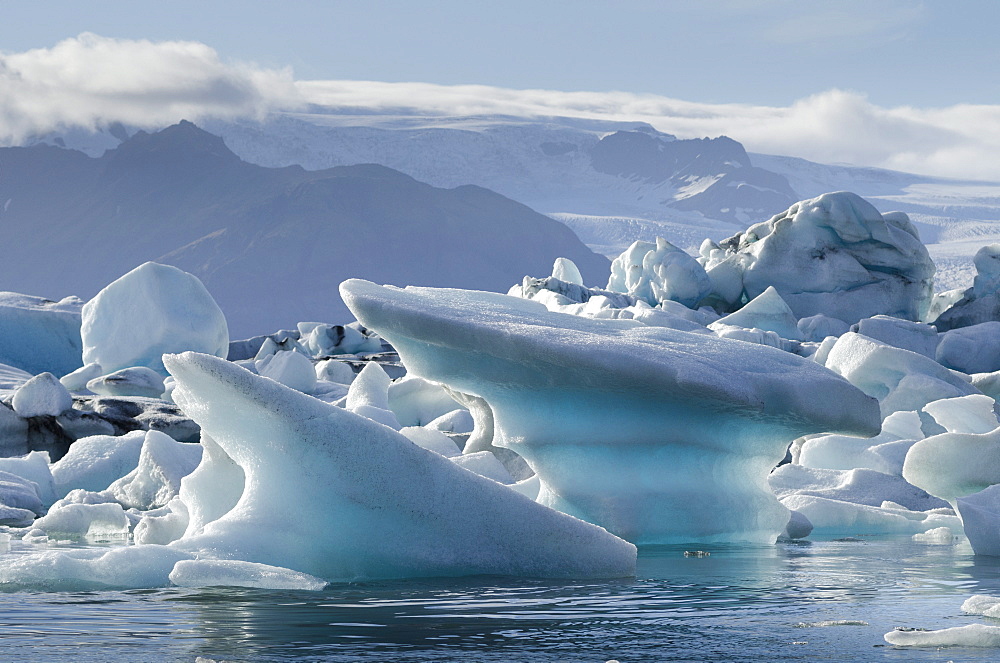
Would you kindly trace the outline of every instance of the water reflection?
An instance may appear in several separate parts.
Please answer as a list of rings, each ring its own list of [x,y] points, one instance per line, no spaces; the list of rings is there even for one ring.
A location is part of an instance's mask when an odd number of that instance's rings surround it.
[[[322,592],[283,592],[221,588],[55,594],[0,595],[0,660],[53,660],[61,649],[87,641],[100,656],[74,653],[75,663],[90,660],[193,661],[195,656],[242,661],[308,660],[312,661],[459,660],[494,661],[635,661],[864,660],[946,660],[932,652],[898,650],[885,646],[881,635],[898,625],[939,629],[979,621],[960,614],[959,605],[972,593],[1000,595],[1000,560],[973,557],[968,546],[928,546],[901,540],[871,540],[760,547],[713,546],[709,557],[684,557],[682,548],[670,546],[642,549],[637,579],[579,582],[487,578],[397,581],[334,586]],[[948,651],[950,660],[996,660],[996,651]],[[32,658],[32,649],[43,642],[48,657]],[[840,620],[853,624],[822,628],[808,625]]]

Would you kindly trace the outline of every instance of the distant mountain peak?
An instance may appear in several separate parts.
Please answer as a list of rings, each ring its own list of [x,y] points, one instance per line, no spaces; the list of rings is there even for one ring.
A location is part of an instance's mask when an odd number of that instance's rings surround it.
[[[104,158],[116,160],[138,158],[159,160],[177,158],[191,159],[208,157],[214,160],[235,163],[241,162],[240,158],[228,148],[222,138],[201,129],[187,119],[153,133],[140,131],[121,143],[119,147],[106,153]]]

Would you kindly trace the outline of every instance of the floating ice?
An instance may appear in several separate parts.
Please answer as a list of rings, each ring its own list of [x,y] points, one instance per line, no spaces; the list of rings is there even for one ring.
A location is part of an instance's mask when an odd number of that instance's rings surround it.
[[[559,257],[554,262],[551,276],[556,279],[579,286],[584,286],[584,280],[576,264],[571,260],[567,258]]]
[[[190,554],[173,548],[157,545],[143,545],[107,549],[55,550],[28,555],[8,555],[0,558],[0,584],[18,587],[28,587],[53,591],[70,591],[100,588],[139,588],[169,585],[169,574],[179,560],[192,558]]]
[[[73,403],[72,396],[53,374],[46,372],[33,377],[24,384],[14,393],[11,403],[14,411],[19,415],[26,418],[41,416],[56,416],[72,408]]]
[[[922,533],[913,534],[912,539],[914,542],[932,545],[952,545],[961,539],[948,527],[938,527]]]
[[[992,485],[981,491],[964,497],[956,497],[956,509],[962,520],[965,534],[968,538],[976,555],[1000,557],[1000,485]]]
[[[396,430],[402,427],[389,407],[388,394],[390,379],[383,369],[375,362],[368,362],[360,372],[350,386],[347,396],[346,408],[350,411],[378,422]]]
[[[628,249],[612,262],[611,274],[606,290],[623,293],[654,306],[663,301],[675,301],[694,309],[701,300],[711,292],[712,286],[704,268],[691,256],[681,249],[658,237],[655,242],[636,241]]]
[[[21,457],[0,458],[0,471],[7,472],[32,482],[36,485],[39,497],[44,505],[50,505],[60,497],[57,493],[50,466],[48,453],[43,451],[33,451]]]
[[[472,432],[474,428],[474,421],[470,412],[464,408],[459,408],[438,417],[427,424],[427,427],[433,429],[441,431],[463,434]]]
[[[198,465],[201,459],[202,445],[177,442],[164,433],[152,430],[145,434],[136,469],[110,484],[108,490],[124,507],[148,510],[163,506],[178,494],[182,478],[192,472]]]
[[[341,285],[342,296],[358,319],[381,334],[396,348],[410,371],[481,399],[495,421],[495,437],[486,441],[477,435],[484,414],[471,407],[478,431],[466,446],[491,444],[520,453],[541,479],[539,500],[641,543],[708,540],[774,541],[789,519],[766,485],[767,474],[783,458],[790,440],[807,432],[838,431],[875,434],[880,422],[875,402],[812,361],[769,348],[654,327],[627,320],[596,320],[553,313],[535,302],[490,293],[426,288],[394,289],[352,279]]]
[[[892,346],[918,353],[934,360],[939,341],[939,336],[937,330],[929,324],[902,319],[884,315],[877,315],[862,320],[851,326],[850,330]]]
[[[104,371],[100,365],[96,363],[89,363],[60,378],[60,382],[69,392],[80,392],[87,391],[87,383],[104,375]]]
[[[170,545],[205,557],[226,558],[280,566],[328,580],[474,574],[521,575],[551,577],[616,577],[634,574],[636,548],[601,529],[546,508],[505,487],[462,470],[440,455],[419,448],[392,430],[210,356],[188,353],[163,358],[177,382],[174,398],[218,446],[215,452],[205,451],[210,463],[219,463],[218,454],[227,456],[246,473],[245,490],[234,508]],[[194,512],[198,494],[185,493],[186,479],[180,496]],[[197,477],[203,494],[212,474],[206,471]]]
[[[317,577],[280,567],[236,560],[199,560],[179,560],[169,575],[170,581],[175,585],[185,587],[224,586],[234,586],[276,590],[306,590],[317,591],[322,589],[329,583]]]
[[[937,361],[947,367],[969,373],[988,373],[1000,371],[1000,321],[990,321],[947,331],[941,335],[941,341],[937,348],[936,355]]]
[[[452,457],[461,455],[461,451],[452,439],[440,431],[418,426],[410,426],[400,429],[400,433],[412,442],[423,448],[437,453],[445,457]]]
[[[56,496],[63,497],[73,489],[82,489],[90,491],[103,491],[116,480],[126,475],[137,467],[146,435],[145,431],[134,431],[121,436],[103,435],[83,438],[74,442],[65,456],[51,466],[51,477],[54,482]]]
[[[356,374],[350,364],[336,359],[326,359],[315,363],[314,368],[317,379],[341,384],[348,385],[354,380]]]
[[[982,394],[971,395],[934,401],[924,406],[923,411],[927,413],[942,427],[948,432],[959,433],[986,434],[1000,426],[995,408],[996,404],[994,399]]]
[[[799,320],[797,326],[803,340],[807,341],[820,342],[829,336],[838,337],[849,331],[850,326],[841,320],[820,314],[816,314]]]
[[[35,516],[44,513],[45,509],[39,496],[38,486],[33,482],[8,472],[0,471],[0,520],[0,524],[23,526],[31,523]]]
[[[125,397],[132,396],[158,398],[163,394],[165,388],[163,376],[150,368],[143,366],[122,369],[90,380],[86,384],[86,388],[90,391],[101,395]],[[89,367],[97,364],[88,364]]]
[[[298,323],[303,347],[315,357],[331,355],[376,353],[382,350],[381,339],[367,330],[365,330],[355,323],[347,325],[334,325],[319,323]]]
[[[888,501],[912,511],[925,511],[937,508],[947,508],[947,503],[908,483],[900,476],[889,475],[869,469],[858,468],[847,470],[835,470],[811,468],[793,464],[785,464],[775,469],[768,478],[769,484],[776,495],[782,499],[792,495],[811,496],[877,507]]]
[[[969,614],[975,614],[1000,619],[1000,597],[984,595],[974,595],[966,600],[961,607],[962,611]]]
[[[903,468],[903,477],[912,484],[921,488],[931,494],[953,503],[957,498],[969,496],[1000,482],[1000,426],[986,434],[947,432],[929,437],[914,444],[907,454]]]
[[[976,325],[981,323],[1000,320],[1000,244],[992,244],[981,248],[973,258],[977,273],[972,287],[962,291],[945,293],[948,297],[937,303],[934,312],[928,315],[928,322],[932,323],[941,331]]]
[[[1000,647],[1000,627],[980,624],[971,624],[964,626],[931,631],[917,630],[896,630],[888,632],[884,636],[885,641],[895,646],[914,647],[980,647],[989,648]]]
[[[825,361],[826,366],[846,378],[865,393],[878,399],[883,416],[899,411],[919,411],[923,406],[932,401],[977,393],[973,386],[933,360],[920,354],[893,347],[854,332],[850,332],[840,337],[829,351]]]
[[[798,327],[798,322],[791,310],[773,287],[768,287],[766,290],[735,312],[723,317],[709,325],[709,329],[716,329],[722,326],[733,326],[748,329],[757,329],[773,332],[784,339],[803,340]]]
[[[850,323],[881,313],[916,321],[928,309],[932,294],[933,263],[906,215],[901,213],[881,214],[871,205],[855,194],[839,191],[796,203],[786,211],[720,243],[717,250],[708,245],[702,251],[705,268],[713,282],[716,297],[733,309],[738,308],[742,298],[752,299],[773,285],[799,319],[821,313]]]
[[[503,484],[514,484],[514,479],[495,455],[488,451],[482,451],[452,456],[451,460],[457,465],[477,474]]]
[[[131,522],[120,504],[112,502],[102,503],[70,503],[51,508],[46,515],[34,521],[31,532],[42,532],[52,538],[67,538],[97,540],[114,540],[125,541],[131,528]]]
[[[75,297],[69,297],[59,302],[37,297],[8,292],[0,292],[0,363],[10,365],[34,374],[49,372],[62,376],[81,366],[82,343],[80,330],[82,301]]]
[[[315,387],[317,380],[316,372],[311,361],[304,355],[296,351],[279,351],[256,360],[255,365],[257,374],[267,377],[299,391],[308,393]]]
[[[403,426],[424,426],[441,416],[452,412],[461,405],[441,385],[413,375],[408,375],[389,384],[387,407],[392,411]]]
[[[224,315],[201,282],[194,276],[171,266],[146,262],[108,285],[82,308],[83,364],[97,362],[107,373],[135,366],[144,366],[165,374],[161,358],[164,353],[190,350],[227,357],[229,338]]]
[[[923,438],[920,417],[916,412],[900,411],[891,414],[883,421],[882,432],[877,436],[870,438],[861,438],[838,435],[825,435],[794,442],[792,448],[792,462],[808,467],[841,470],[848,470],[856,468],[866,468],[889,474],[901,475],[903,463],[906,453],[916,440]]]

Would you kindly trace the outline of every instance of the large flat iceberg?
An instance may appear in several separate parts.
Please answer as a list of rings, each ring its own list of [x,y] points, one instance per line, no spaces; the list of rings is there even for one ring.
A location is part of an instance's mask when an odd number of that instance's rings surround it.
[[[490,293],[448,289],[383,287],[359,279],[343,282],[340,293],[362,324],[377,331],[396,348],[410,372],[448,385],[451,389],[484,399],[494,414],[494,446],[515,450],[541,478],[540,502],[598,524],[636,543],[656,543],[719,540],[773,542],[790,518],[769,489],[765,479],[795,437],[809,433],[838,431],[866,435],[878,433],[880,420],[877,402],[819,364],[769,347],[645,325],[633,320],[603,320],[550,312],[538,302]]]

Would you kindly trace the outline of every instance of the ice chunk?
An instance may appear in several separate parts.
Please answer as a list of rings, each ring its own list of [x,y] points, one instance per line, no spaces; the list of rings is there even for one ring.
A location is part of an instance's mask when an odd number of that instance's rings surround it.
[[[248,587],[273,590],[304,590],[317,591],[323,589],[328,583],[321,579],[310,575],[271,565],[234,560],[198,560],[179,560],[169,575],[170,581],[175,585],[183,587],[228,586]]]
[[[461,451],[452,439],[440,431],[417,426],[408,426],[399,430],[401,434],[415,444],[423,448],[437,453],[446,457],[452,457],[461,455]]]
[[[803,513],[814,526],[813,536],[906,534],[910,535],[946,526],[956,534],[963,530],[959,518],[949,513],[912,511],[907,509],[868,505],[811,495],[793,494],[780,500],[789,509]]]
[[[971,384],[986,395],[996,400],[1000,400],[1000,371],[996,371],[991,373],[983,373],[971,375]]]
[[[956,498],[956,510],[962,520],[965,534],[968,538],[976,555],[1000,557],[1000,485],[992,485],[979,492],[963,497]]]
[[[163,353],[190,350],[227,357],[229,340],[227,325],[222,311],[197,277],[171,266],[148,262],[129,272],[107,286],[82,307],[82,321],[83,363],[99,363],[106,372],[136,366],[144,366],[165,374],[161,358]]]
[[[514,480],[500,461],[491,453],[487,451],[469,453],[451,457],[452,461],[457,465],[477,474],[503,484],[513,484]]]
[[[878,399],[883,416],[899,411],[918,411],[926,404],[936,400],[972,394],[978,392],[970,383],[963,380],[936,362],[920,354],[893,347],[853,332],[849,332],[839,338],[830,350],[824,365],[846,378],[865,393]]]
[[[914,352],[933,359],[937,350],[939,339],[937,330],[929,324],[911,321],[884,315],[878,315],[862,320],[851,326],[850,330],[892,346]]]
[[[279,351],[255,361],[256,373],[308,394],[315,387],[317,379],[316,373],[311,361],[304,355],[296,351]]]
[[[202,445],[177,442],[165,434],[151,429],[145,435],[137,467],[127,475],[113,482],[107,489],[124,507],[148,510],[163,506],[178,494],[182,478],[192,472],[201,463]]]
[[[907,454],[903,469],[903,478],[931,494],[953,503],[957,498],[971,495],[1000,482],[1000,426],[993,431],[985,434],[953,433],[948,432],[929,437],[914,444]]]
[[[888,500],[910,511],[925,511],[937,508],[947,508],[947,503],[908,483],[899,476],[889,475],[869,469],[834,470],[811,468],[793,464],[785,464],[775,469],[768,478],[769,485],[780,499],[793,495],[810,495],[840,501],[878,507]]]
[[[551,276],[554,278],[564,282],[580,286],[585,286],[583,278],[578,268],[574,262],[567,258],[559,257],[554,262]]]
[[[808,432],[835,430],[874,435],[880,422],[875,403],[837,376],[808,360],[769,348],[645,325],[627,320],[597,320],[549,312],[538,303],[485,292],[423,288],[394,289],[352,279],[341,285],[342,296],[359,320],[378,331],[395,347],[410,371],[481,399],[493,416],[492,440],[477,437],[483,415],[472,408],[477,433],[468,442],[507,448],[520,454],[540,477],[541,502],[603,526],[631,540],[645,543],[708,540],[774,541],[789,519],[766,485],[767,474],[784,457],[789,440]]]
[[[246,489],[234,509],[171,546],[220,558],[277,565],[328,580],[479,574],[524,575],[540,577],[616,577],[634,574],[636,548],[600,529],[544,507],[501,485],[466,472],[439,455],[420,448],[396,432],[340,408],[329,405],[210,356],[186,353],[165,356],[165,363],[177,380],[175,399],[246,475]]]
[[[397,430],[402,427],[389,407],[388,392],[391,380],[385,371],[376,362],[368,362],[351,384],[347,395],[346,408],[350,411],[378,422]]]
[[[39,416],[56,416],[65,411],[72,408],[73,402],[72,397],[67,390],[52,373],[45,372],[38,375],[29,380],[14,393],[11,403],[14,410],[18,415],[27,418]]]
[[[62,497],[74,489],[83,489],[91,491],[103,491],[116,480],[126,475],[137,467],[146,433],[142,431],[134,431],[121,436],[101,435],[79,439],[71,445],[67,454],[51,466],[51,474],[57,496]]]
[[[52,591],[75,591],[99,588],[142,588],[169,585],[169,574],[179,560],[192,558],[190,554],[173,548],[157,545],[141,545],[107,549],[97,548],[74,550],[57,550],[25,555],[9,555],[0,557],[0,582],[8,587],[22,587]]]
[[[0,362],[34,374],[49,372],[62,376],[80,367],[82,350],[81,333],[81,309],[83,302],[75,297],[69,297],[59,302],[37,297],[9,292],[0,292]]]
[[[949,527],[938,527],[922,533],[913,534],[912,539],[914,542],[932,545],[952,545],[961,539]]]
[[[0,471],[9,473],[30,481],[36,485],[39,497],[43,504],[47,506],[55,502],[58,497],[52,474],[50,470],[49,457],[48,453],[43,451],[32,451],[26,455],[20,457],[0,458]]]
[[[105,374],[101,366],[96,363],[89,363],[60,378],[60,381],[67,390],[71,392],[81,392],[87,390],[87,383],[94,379],[98,378]]]
[[[806,538],[812,533],[814,526],[804,514],[798,511],[791,510],[789,520],[782,537],[793,540]]]
[[[350,364],[336,359],[326,359],[316,363],[314,367],[317,379],[347,385],[351,384],[354,379],[356,374]]]
[[[990,321],[947,331],[941,335],[941,341],[937,348],[936,355],[937,361],[947,367],[969,373],[989,373],[1000,370],[1000,321]]]
[[[39,496],[39,488],[36,483],[8,472],[0,471],[0,505],[13,508],[27,510],[40,515],[46,511]]]
[[[678,302],[693,309],[712,291],[712,284],[702,265],[683,250],[658,237],[655,243],[636,241],[628,249],[612,262],[611,273],[607,289],[613,292],[624,293],[653,305],[669,300]]]
[[[424,426],[441,416],[452,412],[460,406],[448,391],[441,385],[413,375],[407,376],[390,384],[388,388],[388,408],[392,411],[403,426]]]
[[[821,314],[816,314],[802,319],[798,321],[797,326],[803,340],[807,341],[820,342],[829,336],[838,337],[849,331],[850,326],[841,320]]]
[[[904,213],[882,214],[855,193],[837,192],[798,202],[784,212],[720,243],[718,250],[710,250],[705,265],[719,298],[734,308],[739,306],[741,296],[750,300],[772,285],[799,319],[821,313],[850,323],[881,313],[916,321],[927,311],[932,295],[933,262]],[[718,277],[726,269],[726,278]]]
[[[969,614],[975,614],[995,618],[1000,618],[1000,597],[984,595],[974,595],[966,600],[961,607],[962,611]]]
[[[48,513],[34,522],[33,529],[42,531],[51,537],[68,538],[78,538],[92,540],[123,540],[127,538],[131,527],[131,522],[120,504],[110,502],[103,503],[73,503],[50,509]]]
[[[924,437],[921,431],[919,415],[915,412],[901,411],[890,414],[884,421],[882,432],[874,438],[861,438],[837,435],[824,435],[793,443],[792,450],[793,462],[812,468],[821,468],[839,470],[848,470],[856,468],[866,468],[889,474],[901,475],[905,454],[915,441]]]
[[[190,517],[185,503],[181,498],[175,497],[162,507],[144,512],[133,530],[133,539],[136,544],[156,544],[165,545],[182,537],[190,524]]]
[[[945,647],[974,647],[993,648],[1000,647],[1000,627],[980,624],[971,624],[964,626],[929,631],[921,630],[893,630],[884,635],[885,641],[895,646],[936,648]]]
[[[427,427],[433,429],[445,432],[450,432],[463,434],[472,432],[474,428],[474,421],[471,414],[467,409],[459,408],[440,416],[427,424]]]
[[[376,353],[382,350],[381,339],[377,336],[355,324],[343,325],[333,325],[318,323],[298,323],[304,349],[315,357],[334,355]]]
[[[980,434],[988,433],[1000,426],[995,409],[996,405],[995,400],[982,394],[972,394],[972,395],[934,401],[924,406],[923,410],[932,416],[937,423],[949,432]]]
[[[791,310],[773,287],[769,287],[760,294],[736,312],[723,317],[709,325],[709,329],[715,329],[719,326],[724,325],[740,327],[747,329],[759,329],[773,332],[786,339],[803,340],[802,336],[797,326],[798,322]]]
[[[122,397],[135,396],[141,397],[158,398],[163,394],[165,388],[163,376],[150,368],[143,366],[136,366],[122,369],[90,380],[85,384],[88,390],[97,394]]]
[[[932,323],[941,331],[974,325],[987,322],[1000,320],[1000,244],[992,244],[981,248],[974,257],[974,262],[977,272],[972,287],[962,291],[945,293],[946,297],[934,308],[942,309],[938,315],[928,314],[928,322]]]

